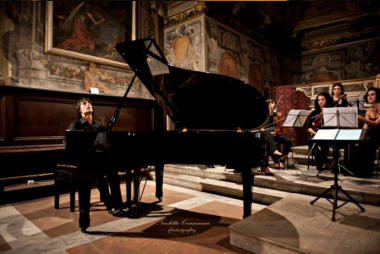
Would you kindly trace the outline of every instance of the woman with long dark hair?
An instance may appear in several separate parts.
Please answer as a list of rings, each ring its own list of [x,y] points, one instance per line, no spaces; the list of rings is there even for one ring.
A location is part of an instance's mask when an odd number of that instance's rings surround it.
[[[372,106],[366,110],[365,117],[359,115],[358,120],[364,122],[363,129],[366,129],[366,133],[364,142],[361,145],[357,146],[354,152],[354,171],[357,176],[366,177],[371,177],[372,175],[375,157],[376,153],[376,149],[380,146],[380,88],[369,88],[364,96],[364,100]]]
[[[315,108],[312,112],[309,118],[308,127],[307,131],[309,132],[310,136],[308,144],[309,144],[309,149],[312,149],[312,153],[315,158],[317,165],[317,170],[321,171],[327,169],[327,157],[329,149],[329,146],[325,144],[313,145],[310,141],[314,136],[319,128],[323,125],[323,108],[332,107],[333,105],[333,99],[327,92],[322,92],[317,95],[315,102]]]

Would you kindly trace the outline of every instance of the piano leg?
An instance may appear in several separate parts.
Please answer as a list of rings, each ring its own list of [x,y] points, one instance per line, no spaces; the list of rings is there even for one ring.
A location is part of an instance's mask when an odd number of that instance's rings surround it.
[[[136,167],[134,170],[133,178],[134,184],[134,193],[133,202],[130,208],[130,213],[131,217],[135,217],[138,215],[139,211],[139,206],[140,184],[140,177],[141,171],[139,167]]]
[[[249,167],[245,168],[241,168],[237,170],[237,172],[241,172],[242,181],[243,185],[243,207],[244,205],[243,212],[243,218],[245,218],[251,215],[252,196],[252,176],[251,169],[252,168]]]
[[[156,187],[156,196],[160,203],[162,201],[163,191],[163,178],[164,164],[157,164],[155,165],[155,169]]]
[[[126,169],[126,200],[127,207],[131,207],[132,202],[131,201],[131,186],[132,176],[131,169]]]

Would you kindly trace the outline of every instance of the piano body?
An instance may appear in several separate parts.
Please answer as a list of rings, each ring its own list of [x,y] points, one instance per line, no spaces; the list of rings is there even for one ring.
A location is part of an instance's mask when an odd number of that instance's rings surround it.
[[[162,196],[163,169],[165,164],[186,164],[225,165],[241,173],[243,185],[244,217],[251,215],[252,191],[252,179],[251,168],[260,165],[264,156],[264,145],[259,133],[252,133],[251,129],[256,129],[265,124],[268,117],[268,109],[265,99],[256,89],[242,81],[230,77],[214,74],[182,69],[169,65],[153,39],[142,39],[134,41],[116,44],[116,48],[141,81],[156,99],[163,110],[174,123],[176,129],[171,131],[159,130],[147,133],[131,132],[109,132],[110,147],[110,156],[113,164],[118,167],[128,166],[139,167],[146,165],[155,165],[156,177],[156,195],[159,200]],[[112,128],[115,119],[111,119],[109,127]]]
[[[164,164],[206,164],[225,165],[241,173],[243,185],[244,217],[250,216],[251,212],[253,175],[250,168],[259,166],[264,156],[264,144],[259,134],[250,131],[264,125],[268,117],[268,109],[264,98],[256,89],[240,80],[221,75],[182,69],[169,65],[156,43],[151,39],[142,39],[134,41],[116,44],[116,48],[135,73],[126,92],[107,127],[108,137],[108,157],[113,167],[128,169],[135,169],[151,165],[155,166],[156,180],[156,197],[161,200],[162,194]],[[143,83],[175,125],[175,131],[158,130],[151,132],[124,132],[112,131],[123,103],[136,77]],[[66,131],[67,140],[77,143],[81,133]],[[135,199],[138,192],[135,188]]]

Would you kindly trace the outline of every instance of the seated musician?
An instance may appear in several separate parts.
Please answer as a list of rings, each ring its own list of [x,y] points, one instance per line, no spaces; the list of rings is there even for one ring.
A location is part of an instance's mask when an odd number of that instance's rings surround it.
[[[334,82],[332,89],[332,95],[331,93],[333,100],[333,107],[345,107],[352,106],[351,103],[348,102],[346,97],[347,97],[345,93],[344,94],[344,89],[343,85],[339,82],[335,83]],[[352,145],[348,144],[344,147],[344,161],[347,162],[350,160],[349,155],[351,150],[351,146]]]
[[[317,166],[317,170],[321,171],[327,169],[327,162],[328,162],[327,158],[329,150],[329,146],[325,144],[313,145],[310,141],[317,131],[322,125],[323,115],[323,108],[332,107],[333,105],[333,99],[327,92],[322,92],[317,95],[315,102],[315,109],[311,113],[308,123],[308,127],[307,131],[308,131],[310,135],[308,144],[310,149],[312,149],[312,153],[316,161]]]
[[[286,168],[284,163],[290,151],[292,146],[292,142],[290,138],[286,135],[286,128],[282,127],[282,125],[285,119],[281,112],[278,112],[276,103],[272,100],[269,100],[268,106],[270,118],[273,119],[273,123],[275,124],[275,129],[271,133],[272,137],[273,136],[278,148],[280,148],[280,153],[282,153],[283,154],[279,157],[277,156],[273,156],[273,160],[275,164],[275,168],[278,169],[282,169]]]
[[[355,149],[354,154],[356,165],[354,165],[355,175],[363,177],[371,177],[372,175],[375,157],[376,153],[376,149],[380,146],[380,88],[369,88],[364,98],[367,103],[371,104],[370,108],[366,110],[365,117],[359,115],[358,119],[364,123],[363,128],[367,130],[364,142]]]
[[[265,158],[262,166],[261,167],[261,171],[266,175],[273,175],[269,168],[268,157],[271,156],[273,160],[273,161],[278,162],[280,157],[282,154],[279,150],[276,142],[274,137],[275,131],[275,127],[274,116],[273,112],[276,104],[273,100],[270,99],[266,101],[268,106],[269,112],[269,120],[267,126],[269,127],[265,128],[262,128],[261,131],[262,131],[266,146],[266,158]]]
[[[344,88],[342,84],[338,82],[333,84],[332,93],[333,103],[333,107],[345,107],[349,106],[349,104],[346,98],[346,94],[344,92]]]
[[[109,169],[105,173],[104,169],[107,168],[105,152],[105,135],[100,134],[104,134],[105,128],[102,124],[92,119],[94,113],[91,101],[87,98],[81,98],[77,103],[76,107],[79,118],[71,123],[68,130],[82,130],[92,132],[97,132],[98,134],[91,151],[83,151],[81,158],[78,172],[76,176],[79,184],[79,202],[80,210],[79,225],[84,233],[90,223],[89,214],[90,199],[91,187],[93,180],[96,180],[96,184],[100,194],[100,198],[107,208],[109,213],[115,216],[126,216],[126,210],[122,209],[123,205],[120,188],[120,182],[118,174],[116,171]],[[106,175],[110,185],[109,187],[105,177]],[[109,188],[110,186],[112,197],[109,192]]]

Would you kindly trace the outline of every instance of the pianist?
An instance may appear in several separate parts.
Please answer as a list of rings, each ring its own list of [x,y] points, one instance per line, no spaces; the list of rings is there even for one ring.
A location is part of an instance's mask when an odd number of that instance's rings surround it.
[[[80,151],[80,169],[76,177],[79,183],[79,202],[80,210],[79,225],[84,232],[89,225],[90,221],[89,217],[90,195],[92,183],[94,179],[100,194],[100,198],[107,208],[108,212],[115,216],[127,216],[127,211],[123,209],[123,205],[120,188],[120,181],[117,171],[108,168],[106,159],[105,148],[105,127],[97,121],[93,120],[93,115],[94,113],[91,101],[87,98],[81,98],[77,103],[76,108],[79,118],[71,123],[68,130],[81,130],[91,132],[96,132],[97,136],[92,147],[84,151]],[[111,191],[111,196],[109,192],[109,187],[105,177],[107,175]]]

